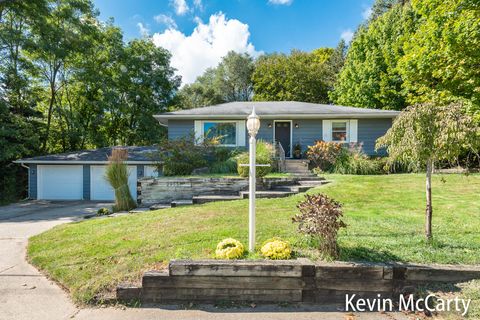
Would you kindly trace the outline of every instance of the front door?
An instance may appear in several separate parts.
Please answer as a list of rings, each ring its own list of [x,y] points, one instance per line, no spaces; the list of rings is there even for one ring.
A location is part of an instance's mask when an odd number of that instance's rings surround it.
[[[289,121],[275,121],[274,132],[275,143],[276,142],[280,142],[282,146],[285,151],[285,156],[287,157],[291,157],[291,122]]]

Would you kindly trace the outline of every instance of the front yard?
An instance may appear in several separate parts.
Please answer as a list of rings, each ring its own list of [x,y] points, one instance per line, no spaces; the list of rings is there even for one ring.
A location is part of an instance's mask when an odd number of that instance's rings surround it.
[[[174,208],[147,213],[120,217],[99,219],[63,225],[29,239],[28,256],[32,263],[70,290],[75,301],[87,303],[102,297],[122,281],[137,281],[144,270],[161,267],[173,258],[212,258],[216,244],[225,237],[233,237],[247,244],[248,228],[248,199],[195,206]],[[480,175],[435,175],[433,179],[433,197],[434,213],[433,224],[434,242],[428,245],[424,239],[424,174],[403,174],[401,175],[365,176],[327,175],[332,184],[313,189],[309,192],[323,192],[344,204],[345,220],[348,227],[340,233],[341,260],[395,261],[425,263],[476,264],[480,262]],[[274,235],[290,241],[298,255],[315,258],[314,243],[298,234],[290,219],[296,211],[296,205],[304,196],[296,195],[286,199],[257,199],[257,241],[258,245]]]

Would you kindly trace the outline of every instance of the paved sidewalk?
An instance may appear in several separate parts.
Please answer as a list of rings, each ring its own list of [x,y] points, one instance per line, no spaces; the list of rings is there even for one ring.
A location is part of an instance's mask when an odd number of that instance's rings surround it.
[[[328,319],[359,320],[366,319],[379,320],[408,319],[400,313],[392,314],[358,314],[350,319],[345,312],[306,308],[283,308],[276,306],[260,306],[255,308],[227,309],[218,309],[212,306],[199,307],[194,310],[183,310],[177,307],[111,308],[79,308],[74,305],[63,290],[43,276],[25,260],[25,249],[29,237],[49,229],[59,224],[75,221],[82,220],[84,215],[92,213],[106,204],[88,202],[59,202],[33,201],[8,206],[0,207],[0,320],[33,320],[80,319],[84,320],[163,319],[260,319],[264,320],[273,319]]]

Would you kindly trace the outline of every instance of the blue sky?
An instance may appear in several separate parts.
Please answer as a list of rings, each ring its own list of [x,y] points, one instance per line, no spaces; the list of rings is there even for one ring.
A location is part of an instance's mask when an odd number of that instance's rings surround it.
[[[334,47],[342,37],[348,40],[354,30],[367,16],[373,0],[218,0],[95,0],[96,7],[100,10],[100,17],[103,21],[113,16],[116,25],[120,26],[124,32],[126,40],[144,36],[152,37],[153,42],[172,51],[172,64],[183,78],[185,83],[190,83],[208,67],[213,67],[230,50],[249,53],[254,56],[264,53],[279,52],[289,52],[292,48],[308,51],[320,47]]]

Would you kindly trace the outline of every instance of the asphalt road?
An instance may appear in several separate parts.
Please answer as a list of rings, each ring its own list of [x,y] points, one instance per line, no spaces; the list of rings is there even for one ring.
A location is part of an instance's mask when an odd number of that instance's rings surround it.
[[[272,319],[335,319],[354,320],[369,319],[378,320],[408,319],[401,313],[389,314],[371,313],[351,314],[339,311],[314,307],[295,307],[263,306],[228,309],[215,308],[214,306],[197,306],[191,309],[185,310],[175,306],[154,306],[138,308],[80,308],[73,304],[65,291],[44,276],[26,261],[25,248],[30,237],[63,223],[82,220],[84,215],[92,213],[106,204],[88,202],[59,202],[33,201],[0,207],[0,319],[10,320],[61,319],[109,320],[138,319],[259,319],[265,320]]]

